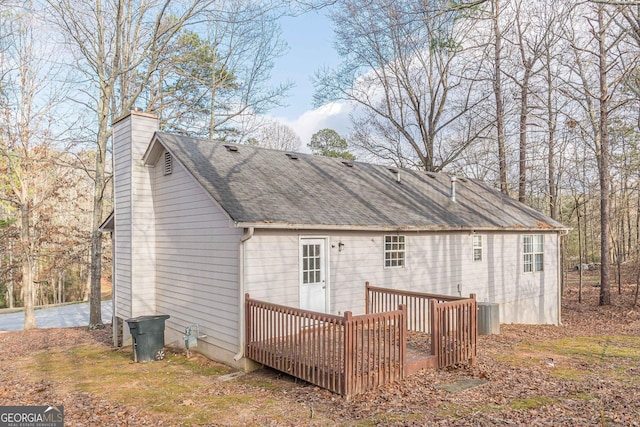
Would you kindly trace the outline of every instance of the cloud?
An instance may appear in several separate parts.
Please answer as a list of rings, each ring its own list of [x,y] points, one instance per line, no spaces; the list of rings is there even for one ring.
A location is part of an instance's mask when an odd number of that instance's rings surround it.
[[[315,109],[306,111],[293,121],[280,117],[273,117],[273,119],[283,123],[291,127],[298,135],[302,142],[301,151],[308,151],[306,147],[314,133],[325,128],[329,128],[334,130],[344,137],[349,133],[351,124],[349,115],[353,110],[353,105],[342,102],[332,102]]]

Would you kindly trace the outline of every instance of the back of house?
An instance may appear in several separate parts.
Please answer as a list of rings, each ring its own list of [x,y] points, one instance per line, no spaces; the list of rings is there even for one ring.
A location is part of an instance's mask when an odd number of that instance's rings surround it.
[[[501,323],[560,324],[560,237],[567,229],[561,224],[475,180],[418,171],[212,141],[158,132],[158,117],[147,113],[133,112],[114,123],[114,315],[120,320],[147,314],[169,314],[166,332],[168,342],[181,347],[185,328],[196,323],[204,337],[198,341],[198,350],[210,357],[241,368],[249,366],[244,357],[244,295],[249,292],[254,299],[339,315],[349,310],[356,314],[365,312],[365,281],[380,287],[459,296],[477,295],[479,301],[499,303]]]

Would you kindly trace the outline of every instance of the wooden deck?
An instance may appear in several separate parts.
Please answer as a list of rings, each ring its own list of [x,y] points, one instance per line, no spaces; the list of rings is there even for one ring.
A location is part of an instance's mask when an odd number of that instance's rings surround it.
[[[371,287],[367,285],[367,315],[353,316],[349,311],[342,316],[313,312],[250,299],[249,294],[245,296],[246,338],[245,356],[252,360],[330,390],[347,398],[390,382],[398,381],[422,369],[443,367],[465,362],[473,363],[476,353],[476,305],[474,297],[469,299],[392,291]],[[408,303],[396,305],[397,309],[391,310],[392,304],[401,300]]]

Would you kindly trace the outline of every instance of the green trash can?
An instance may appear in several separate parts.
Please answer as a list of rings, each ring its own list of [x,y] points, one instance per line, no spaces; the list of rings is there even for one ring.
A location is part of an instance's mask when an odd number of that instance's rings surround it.
[[[164,359],[164,340],[165,320],[169,318],[169,315],[148,315],[127,319],[133,342],[134,362],[145,362]]]

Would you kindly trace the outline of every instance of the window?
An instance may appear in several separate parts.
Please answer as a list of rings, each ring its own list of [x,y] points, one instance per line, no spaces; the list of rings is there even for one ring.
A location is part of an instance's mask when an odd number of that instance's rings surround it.
[[[482,261],[483,253],[482,255],[483,249],[482,235],[475,235],[474,233],[473,238],[473,261]]]
[[[544,261],[544,235],[524,235],[523,244],[523,249],[524,257],[523,261],[524,265],[524,272],[534,272],[543,271]]]
[[[303,264],[302,268],[303,284],[316,283],[321,283],[321,244],[303,244],[302,260]]]
[[[405,267],[405,236],[396,235],[394,236],[385,236],[384,253],[385,267]]]
[[[165,151],[164,154],[164,175],[170,175],[172,172],[172,158],[171,154],[167,151]]]

